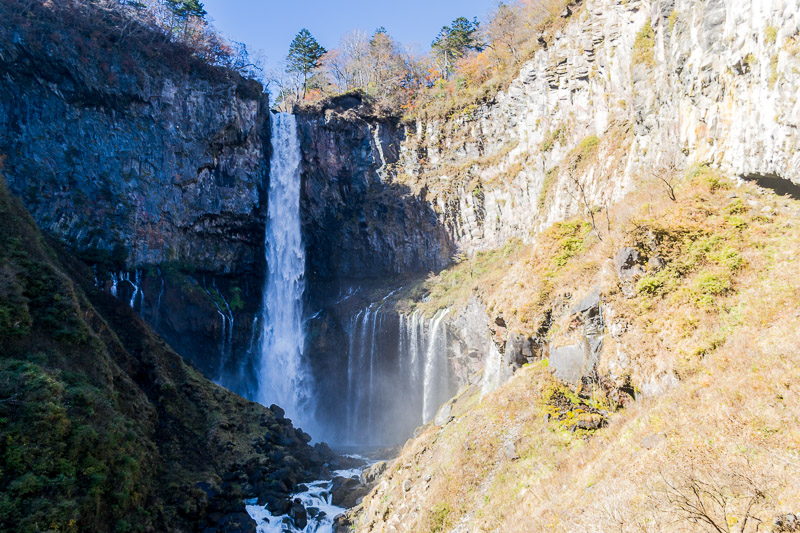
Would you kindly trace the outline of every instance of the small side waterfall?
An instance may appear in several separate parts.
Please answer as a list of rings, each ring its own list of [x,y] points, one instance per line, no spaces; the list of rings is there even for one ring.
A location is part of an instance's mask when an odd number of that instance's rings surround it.
[[[110,293],[115,297],[119,297],[119,287],[121,282],[127,282],[132,289],[128,304],[131,309],[135,309],[137,298],[139,299],[139,314],[142,315],[144,311],[144,293],[141,288],[142,280],[142,271],[135,268],[133,280],[130,273],[126,271],[121,271],[118,273],[111,272],[111,282]]]
[[[449,311],[441,311],[429,319],[418,311],[408,314],[384,310],[380,301],[357,312],[352,317],[347,329],[346,392],[344,406],[346,435],[343,444],[382,445],[397,443],[408,437],[415,428],[432,419],[441,404],[451,397],[455,390],[447,356],[448,338],[444,320]]]
[[[205,291],[215,306],[218,314],[221,320],[221,336],[220,351],[221,355],[218,367],[216,381],[222,385],[226,385],[223,380],[225,368],[232,356],[233,344],[233,335],[235,322],[233,311],[221,291],[217,289],[215,280],[212,280],[212,289],[205,288]]]
[[[300,176],[301,154],[295,117],[289,113],[272,114],[272,150],[266,240],[266,259],[268,268],[263,297],[263,321],[258,370],[258,401],[266,406],[276,402],[296,423],[308,429],[312,418],[310,375],[303,361],[304,334],[303,321],[303,306],[305,255],[301,234],[300,207]]]
[[[446,329],[440,325],[450,310],[438,311],[431,322],[427,346],[425,354],[423,389],[422,421],[426,422],[434,417],[440,404],[442,381],[444,374],[443,366],[447,364],[446,356],[447,344],[447,336]]]

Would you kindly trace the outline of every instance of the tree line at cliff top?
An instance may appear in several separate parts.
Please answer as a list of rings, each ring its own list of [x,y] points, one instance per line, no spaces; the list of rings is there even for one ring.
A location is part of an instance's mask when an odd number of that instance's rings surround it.
[[[493,94],[505,84],[537,47],[537,37],[559,18],[569,0],[526,0],[500,1],[480,22],[477,18],[457,17],[434,36],[429,49],[421,51],[397,41],[382,26],[370,33],[357,29],[344,33],[335,49],[326,50],[306,28],[300,30],[290,44],[288,55],[279,67],[268,71],[264,67],[264,58],[249,52],[244,44],[225,40],[206,20],[207,14],[201,0],[87,0],[96,4],[116,4],[160,31],[169,39],[190,46],[198,57],[210,63],[231,68],[246,76],[259,79],[275,97],[275,106],[283,110],[290,110],[298,104],[357,90],[368,96],[381,108],[413,114],[422,109],[448,108],[479,100]]]
[[[246,78],[263,78],[262,60],[247,51],[245,44],[226,39],[207,20],[207,13],[201,0],[60,0],[56,2],[45,0],[1,0],[0,12],[8,30],[25,34],[26,46],[59,47],[63,55],[65,45],[71,48],[81,49],[86,61],[97,55],[99,63],[107,64],[120,57],[132,59],[158,59],[167,67],[185,70],[205,66],[216,66],[235,71]],[[227,75],[224,71],[218,69],[217,75]]]
[[[326,50],[307,29],[300,30],[289,46],[289,53],[279,68],[266,71],[263,58],[248,51],[244,44],[226,39],[207,21],[207,13],[201,0],[63,0],[53,3],[37,0],[4,0],[11,25],[40,16],[45,11],[58,11],[60,15],[79,22],[93,21],[100,29],[101,19],[109,27],[102,31],[103,45],[98,44],[98,32],[87,27],[87,43],[106,49],[120,49],[146,56],[161,55],[169,62],[186,66],[188,59],[195,58],[205,64],[224,67],[263,82],[269,92],[275,96],[275,107],[289,111],[297,105],[356,90],[367,96],[380,108],[408,115],[449,112],[488,99],[506,86],[518,71],[520,63],[528,59],[541,43],[541,36],[558,24],[569,0],[516,0],[508,3],[501,1],[481,20],[461,16],[440,30],[427,50],[422,51],[396,41],[383,26],[369,33],[357,28],[344,34],[335,48]],[[64,21],[75,29],[80,23]]]
[[[287,111],[300,103],[357,90],[370,97],[381,107],[413,114],[424,108],[446,107],[480,99],[498,90],[539,45],[537,38],[558,20],[568,2],[564,0],[518,0],[511,3],[499,2],[484,19],[459,17],[435,34],[429,49],[423,53],[395,40],[383,26],[370,33],[354,29],[342,36],[336,48],[327,51],[306,28],[299,31],[290,45],[288,55],[282,67],[267,74],[264,79],[273,93],[277,95],[277,106]]]

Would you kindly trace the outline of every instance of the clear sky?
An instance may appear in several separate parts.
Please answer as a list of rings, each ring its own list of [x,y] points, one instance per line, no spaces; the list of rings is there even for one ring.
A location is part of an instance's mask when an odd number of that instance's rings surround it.
[[[215,27],[229,39],[245,43],[250,50],[261,50],[267,57],[268,65],[272,67],[285,58],[290,43],[296,33],[304,27],[308,28],[318,41],[327,49],[336,48],[341,35],[353,29],[361,29],[369,33],[383,25],[393,38],[405,44],[416,44],[420,52],[425,52],[442,26],[446,25],[459,16],[483,18],[496,4],[497,0],[351,0],[337,1],[315,0],[204,0],[204,5]]]

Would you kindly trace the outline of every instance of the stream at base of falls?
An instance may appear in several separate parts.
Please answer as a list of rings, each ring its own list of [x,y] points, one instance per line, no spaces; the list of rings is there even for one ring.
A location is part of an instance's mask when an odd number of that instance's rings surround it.
[[[363,467],[333,471],[331,480],[319,480],[303,484],[308,489],[291,495],[290,499],[293,503],[289,513],[281,515],[272,514],[266,507],[257,504],[257,499],[251,499],[245,500],[246,510],[257,525],[256,533],[334,533],[334,521],[337,516],[346,512],[346,508],[336,506],[332,504],[334,479],[338,477],[347,478],[358,478],[365,469],[375,462],[364,457],[358,456],[349,456],[366,462]]]

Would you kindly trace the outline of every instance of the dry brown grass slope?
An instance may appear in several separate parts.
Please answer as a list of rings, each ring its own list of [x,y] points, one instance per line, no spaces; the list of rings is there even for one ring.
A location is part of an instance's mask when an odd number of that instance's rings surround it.
[[[677,201],[671,201],[658,182],[647,183],[613,209],[595,236],[584,219],[559,224],[537,238],[535,243],[466,260],[427,282],[424,289],[433,295],[425,306],[458,305],[475,292],[515,330],[535,335],[550,312],[555,319],[546,336],[551,347],[568,344],[576,334],[570,322],[569,305],[596,286],[600,290],[606,322],[605,348],[598,371],[606,383],[631,384],[637,391],[637,401],[621,409],[601,389],[574,391],[556,382],[545,360],[522,368],[504,386],[482,399],[473,391],[464,391],[453,420],[441,427],[431,426],[409,443],[356,513],[357,531],[511,531],[728,532],[773,531],[775,516],[800,509],[800,202],[747,183],[739,185],[707,167],[696,167],[678,179]],[[618,279],[612,258],[625,245],[639,250],[645,271],[625,289]],[[573,421],[599,410],[609,412],[607,425],[595,431],[573,430]],[[655,383],[664,385],[659,394],[645,395]]]

